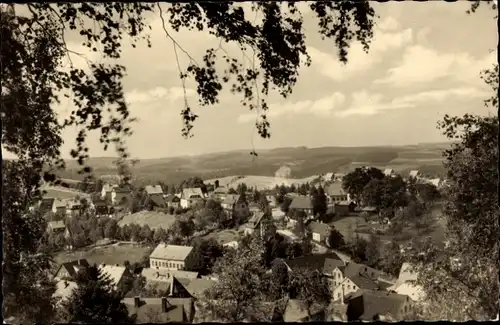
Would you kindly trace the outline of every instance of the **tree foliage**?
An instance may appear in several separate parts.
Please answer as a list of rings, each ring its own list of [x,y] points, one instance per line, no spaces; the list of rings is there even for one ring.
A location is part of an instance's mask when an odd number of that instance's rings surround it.
[[[127,323],[133,322],[129,317],[127,307],[121,302],[122,297],[114,288],[109,276],[102,274],[98,267],[94,265],[83,269],[77,273],[76,279],[77,287],[66,301],[65,300],[62,304],[69,323],[100,324]]]
[[[380,180],[384,178],[384,174],[380,169],[373,167],[360,167],[349,173],[344,176],[342,180],[342,185],[343,189],[347,191],[354,199],[359,200],[361,199],[365,186],[372,180]]]

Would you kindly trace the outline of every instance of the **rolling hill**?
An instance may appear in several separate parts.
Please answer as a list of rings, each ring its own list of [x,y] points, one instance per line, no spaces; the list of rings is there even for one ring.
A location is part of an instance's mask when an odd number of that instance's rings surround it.
[[[329,172],[347,172],[357,167],[367,165],[382,168],[393,168],[396,172],[406,173],[412,169],[418,169],[431,175],[442,175],[444,171],[442,165],[442,150],[449,148],[450,143],[433,143],[402,146],[366,147],[332,147],[310,148],[302,147],[290,148],[279,148],[268,150],[258,150],[258,157],[250,156],[250,150],[241,150],[229,152],[169,158],[147,159],[141,160],[134,166],[134,176],[139,183],[162,181],[166,183],[178,183],[192,176],[198,176],[204,179],[217,179],[225,177],[233,177],[238,175],[273,176],[279,167],[286,164],[291,168],[292,179],[304,179],[316,175]],[[88,164],[93,167],[96,176],[111,175],[115,174],[114,158],[106,157],[102,158],[91,158]],[[67,169],[60,175],[65,178],[78,179],[83,177],[77,173],[78,164],[74,161],[67,161]]]

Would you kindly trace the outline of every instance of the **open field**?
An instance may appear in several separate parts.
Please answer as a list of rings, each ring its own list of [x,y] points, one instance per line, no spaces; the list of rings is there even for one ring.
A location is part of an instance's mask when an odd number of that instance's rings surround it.
[[[60,252],[54,257],[57,264],[79,259],[87,259],[90,263],[115,265],[116,264],[122,265],[127,260],[131,263],[138,262],[146,254],[151,252],[151,248],[135,244],[118,245],[114,244],[114,245],[103,246],[91,248],[87,248],[76,251],[68,252]]]
[[[175,215],[171,215],[159,212],[151,211],[142,211],[136,213],[124,216],[118,223],[120,227],[125,225],[136,224],[140,226],[147,225],[152,229],[160,228],[167,229],[172,226],[176,219]]]
[[[203,237],[204,239],[208,239],[212,238],[216,240],[219,244],[224,244],[233,241],[238,241],[241,237],[236,230],[228,229],[217,232],[213,232]]]
[[[78,196],[81,198],[86,197],[88,197],[88,194],[81,192],[69,189],[62,187],[56,187],[48,186],[43,188],[42,188],[46,193],[42,196],[45,198],[54,198],[69,199],[74,198]]]
[[[258,157],[250,156],[250,150],[243,150],[194,156],[167,158],[149,159],[141,160],[133,169],[134,175],[138,182],[151,182],[162,181],[168,184],[178,183],[190,177],[198,176],[204,179],[222,179],[228,176],[237,175],[273,176],[280,166],[286,164],[290,166],[293,179],[302,180],[311,176],[331,172],[346,172],[364,164],[381,168],[393,168],[401,172],[405,172],[417,168],[429,174],[438,174],[443,173],[441,152],[450,146],[446,144],[422,144],[405,146],[367,147],[332,147],[310,148],[303,147],[287,148],[280,148],[268,150],[257,150]],[[88,163],[94,170],[96,176],[115,174],[116,170],[113,164],[114,158],[91,158]],[[67,168],[59,176],[71,179],[81,179],[81,175],[76,174],[78,167],[75,161],[67,161]],[[266,186],[281,182],[281,180],[265,180]]]

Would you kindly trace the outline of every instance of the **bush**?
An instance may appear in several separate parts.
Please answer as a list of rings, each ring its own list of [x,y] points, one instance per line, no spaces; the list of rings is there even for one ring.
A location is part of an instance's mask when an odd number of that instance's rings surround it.
[[[173,206],[169,206],[168,209],[168,213],[172,215],[174,214],[175,210],[175,209]]]
[[[183,213],[183,209],[182,208],[179,208],[175,209],[175,214],[177,215],[181,215]]]

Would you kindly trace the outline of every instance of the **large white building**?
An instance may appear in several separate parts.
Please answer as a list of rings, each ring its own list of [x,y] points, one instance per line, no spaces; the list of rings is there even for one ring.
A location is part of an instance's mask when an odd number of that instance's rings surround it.
[[[178,270],[182,270],[189,269],[193,262],[192,257],[193,257],[192,253],[193,247],[189,246],[169,245],[162,243],[160,243],[150,255],[150,267],[153,268],[163,269]]]

